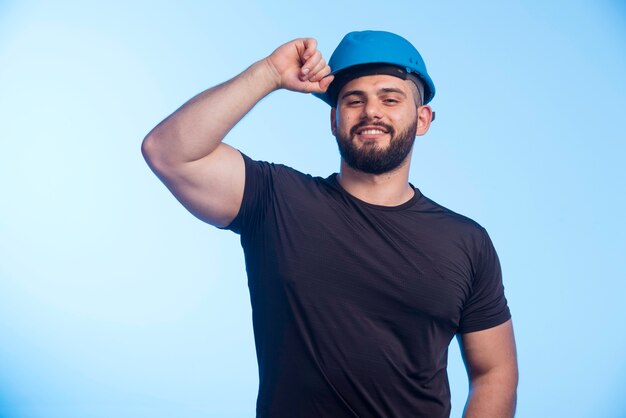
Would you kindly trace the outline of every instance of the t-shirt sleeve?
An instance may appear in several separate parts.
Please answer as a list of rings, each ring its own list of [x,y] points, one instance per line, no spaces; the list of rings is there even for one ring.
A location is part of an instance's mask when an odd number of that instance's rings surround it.
[[[502,324],[512,317],[505,296],[500,263],[494,246],[487,232],[483,228],[483,235],[482,242],[475,265],[471,294],[464,307],[458,333],[468,333],[487,329]]]
[[[271,181],[271,164],[264,162],[253,160],[242,152],[245,168],[245,178],[243,199],[238,213],[234,219],[230,224],[223,228],[241,234],[263,221],[265,215],[271,199],[272,182]]]

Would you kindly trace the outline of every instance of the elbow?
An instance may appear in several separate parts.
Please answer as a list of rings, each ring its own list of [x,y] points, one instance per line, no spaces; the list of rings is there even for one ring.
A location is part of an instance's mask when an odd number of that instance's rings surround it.
[[[155,173],[159,173],[163,167],[164,163],[160,157],[162,153],[158,145],[159,141],[152,131],[143,139],[141,146],[141,152],[144,159],[148,165]]]
[[[470,393],[474,392],[478,393],[487,394],[495,399],[500,399],[506,405],[511,406],[514,411],[517,400],[517,392],[519,380],[519,375],[517,367],[512,365],[508,367],[502,367],[484,375],[475,378],[470,380]]]
[[[154,143],[153,145],[154,140],[150,133],[149,133],[143,140],[141,144],[141,152],[143,157],[148,164],[150,164],[151,159],[154,154]]]

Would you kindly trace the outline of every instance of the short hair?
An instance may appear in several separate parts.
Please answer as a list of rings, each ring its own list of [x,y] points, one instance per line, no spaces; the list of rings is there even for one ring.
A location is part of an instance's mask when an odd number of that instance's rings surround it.
[[[413,76],[407,79],[412,81],[411,86],[411,90],[412,89],[415,96],[415,101],[416,107],[419,107],[423,105],[423,97],[424,87],[422,82],[417,77]]]

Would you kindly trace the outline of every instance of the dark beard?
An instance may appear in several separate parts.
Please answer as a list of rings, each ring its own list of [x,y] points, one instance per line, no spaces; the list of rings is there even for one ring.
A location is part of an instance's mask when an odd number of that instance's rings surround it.
[[[413,146],[416,137],[417,119],[405,131],[401,132],[396,136],[393,127],[380,123],[369,123],[365,121],[358,124],[351,128],[348,138],[338,131],[336,137],[340,154],[343,159],[350,167],[363,172],[371,174],[381,174],[390,172],[399,167],[409,154]],[[371,146],[367,145],[358,149],[352,139],[356,135],[356,131],[363,126],[380,126],[387,130],[391,138],[389,145],[386,149],[381,149],[376,145]]]

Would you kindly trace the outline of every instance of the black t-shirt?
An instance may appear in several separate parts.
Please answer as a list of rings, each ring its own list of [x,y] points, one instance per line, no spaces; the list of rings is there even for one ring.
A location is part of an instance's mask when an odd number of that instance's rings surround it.
[[[414,197],[402,205],[391,207],[369,204],[347,194],[332,175],[325,179],[306,175],[286,166],[254,161],[244,155],[246,171],[245,190],[240,212],[228,228],[241,235],[247,269],[260,380],[256,417],[287,418],[399,417],[448,417],[450,413],[450,395],[447,374],[447,348],[454,335],[490,328],[509,320],[510,314],[505,297],[497,255],[486,231],[478,224],[435,203],[416,190]]]

